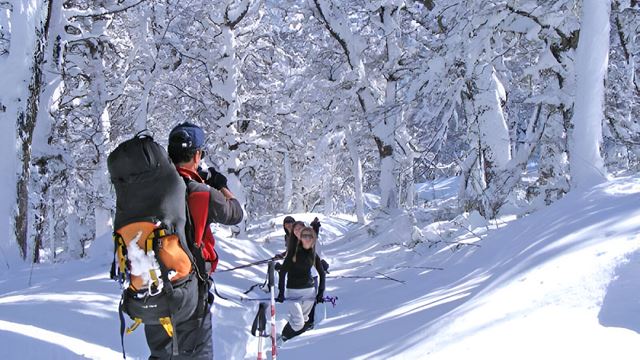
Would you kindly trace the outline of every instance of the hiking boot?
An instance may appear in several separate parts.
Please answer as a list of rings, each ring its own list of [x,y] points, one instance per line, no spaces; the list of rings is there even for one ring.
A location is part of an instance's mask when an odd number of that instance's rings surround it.
[[[307,331],[305,330],[313,329],[314,327],[314,321],[310,319],[311,320],[306,321],[303,327],[302,331]]]
[[[307,329],[304,325],[302,329],[301,329],[297,331],[293,330],[293,329],[288,322],[283,329],[282,332],[281,337],[283,341],[286,341],[305,332]]]
[[[287,322],[282,331],[281,337],[283,342],[297,335],[288,322]]]

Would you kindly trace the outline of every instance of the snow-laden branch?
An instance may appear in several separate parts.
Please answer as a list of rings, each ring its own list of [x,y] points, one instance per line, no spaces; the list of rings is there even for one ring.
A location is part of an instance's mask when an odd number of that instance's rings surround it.
[[[66,15],[70,15],[69,20],[74,21],[79,18],[98,18],[119,13],[124,12],[148,0],[139,0],[129,5],[125,5],[115,9],[108,9],[104,11],[100,12],[75,10],[69,10],[65,11]]]
[[[249,0],[244,0],[237,6],[232,8],[231,3],[226,7],[224,17],[226,25],[233,30],[242,20],[246,16],[250,9],[251,1]]]
[[[313,0],[314,8],[320,21],[327,29],[331,35],[340,45],[344,51],[351,70],[355,72],[356,80],[358,84],[356,91],[360,105],[364,112],[372,111],[376,106],[376,102],[371,90],[367,73],[362,56],[365,42],[361,36],[351,31],[347,17],[338,6],[338,5],[329,0]]]

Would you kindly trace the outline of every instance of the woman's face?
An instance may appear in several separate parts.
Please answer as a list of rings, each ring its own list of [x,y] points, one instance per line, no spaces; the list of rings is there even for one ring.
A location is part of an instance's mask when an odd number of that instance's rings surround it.
[[[313,234],[312,234],[307,231],[307,232],[302,233],[300,239],[302,243],[303,248],[308,249],[309,249],[314,245],[315,241]]]
[[[302,225],[296,225],[293,229],[293,231],[294,235],[298,238],[300,238],[300,233],[303,227]]]
[[[293,225],[293,223],[286,223],[285,222],[284,227],[288,232],[291,232]]]

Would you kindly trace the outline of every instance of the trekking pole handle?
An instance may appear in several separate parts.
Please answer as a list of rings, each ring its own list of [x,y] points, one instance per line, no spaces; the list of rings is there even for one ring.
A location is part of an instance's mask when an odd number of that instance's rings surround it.
[[[324,296],[323,300],[332,304],[332,308],[333,306],[335,308],[338,298],[337,296]]]

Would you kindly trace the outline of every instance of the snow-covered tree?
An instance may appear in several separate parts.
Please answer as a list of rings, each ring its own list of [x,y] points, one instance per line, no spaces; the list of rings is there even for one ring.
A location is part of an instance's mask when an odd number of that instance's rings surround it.
[[[27,13],[13,1],[0,3],[0,69],[9,81],[25,85],[0,92],[0,118],[5,119],[0,146],[17,156],[4,157],[2,166],[16,171],[3,174],[2,184],[9,184],[8,205],[2,208],[12,241],[27,259],[37,261],[82,256],[89,241],[107,232],[114,201],[105,168],[106,156],[117,144],[146,128],[163,144],[171,127],[188,120],[202,126],[209,136],[207,162],[228,175],[230,185],[251,217],[267,212],[352,212],[364,223],[366,193],[380,194],[380,209],[422,207],[413,195],[415,183],[441,176],[461,176],[457,212],[477,210],[487,217],[496,217],[507,202],[530,209],[553,202],[570,190],[570,176],[576,184],[602,176],[605,166],[615,173],[640,169],[640,111],[638,29],[640,6],[636,1],[519,0],[515,1],[467,0],[456,2],[401,0],[352,1],[316,0],[194,0],[176,1],[102,0],[98,2],[49,0]],[[591,30],[603,40],[578,44]],[[590,70],[584,51],[597,58],[597,70]]]
[[[611,16],[611,48],[610,52],[605,101],[605,126],[603,130],[603,144],[602,149],[608,170],[615,173],[638,170],[640,151],[640,124],[638,120],[640,116],[640,70],[637,65],[640,60],[640,48],[638,42],[638,34],[640,30],[640,4],[636,2],[633,7],[629,1],[613,1]]]
[[[577,89],[572,121],[573,129],[570,140],[570,164],[572,185],[580,187],[585,187],[603,181],[606,175],[604,166],[604,162],[600,153],[600,147],[602,140],[602,126],[604,118],[604,92],[605,80],[608,63],[610,26],[609,19],[611,0],[583,0],[580,35],[577,49],[576,60]]]

